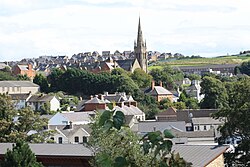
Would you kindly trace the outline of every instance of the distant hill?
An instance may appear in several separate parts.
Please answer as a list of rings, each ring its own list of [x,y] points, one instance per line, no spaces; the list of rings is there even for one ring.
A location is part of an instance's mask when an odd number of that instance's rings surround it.
[[[150,66],[149,69],[150,70],[154,68],[162,68],[167,65],[176,66],[204,66],[212,64],[240,64],[245,61],[250,61],[250,53],[241,53],[243,54],[224,56],[222,56],[210,58],[189,58],[172,60],[167,62],[161,62],[159,61]]]

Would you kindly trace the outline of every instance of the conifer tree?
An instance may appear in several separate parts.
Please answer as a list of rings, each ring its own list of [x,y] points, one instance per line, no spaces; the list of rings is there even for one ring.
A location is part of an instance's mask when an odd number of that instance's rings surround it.
[[[37,162],[35,154],[33,153],[28,144],[24,142],[19,140],[19,142],[18,140],[15,146],[13,143],[13,147],[11,151],[9,148],[4,156],[4,159],[1,165],[3,167],[42,167],[43,165],[39,162]]]

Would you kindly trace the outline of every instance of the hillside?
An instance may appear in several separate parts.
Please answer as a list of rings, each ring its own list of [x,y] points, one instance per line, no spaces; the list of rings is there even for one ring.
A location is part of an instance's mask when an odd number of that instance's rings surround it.
[[[245,61],[250,61],[250,55],[235,55],[231,56],[224,56],[209,58],[189,58],[173,60],[165,62],[157,62],[149,67],[149,71],[150,70],[154,68],[162,68],[167,65],[176,66],[200,66],[214,64],[240,64]]]

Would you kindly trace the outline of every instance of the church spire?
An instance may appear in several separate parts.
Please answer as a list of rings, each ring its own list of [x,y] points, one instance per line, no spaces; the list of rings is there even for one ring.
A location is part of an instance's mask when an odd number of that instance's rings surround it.
[[[140,15],[139,17],[138,29],[137,40],[137,46],[142,46],[140,47],[144,46],[142,33],[140,21]]]
[[[146,42],[146,40],[144,44],[142,33],[140,20],[140,16],[139,18],[138,29],[137,40],[135,44],[134,42],[134,51],[135,57],[138,61],[138,63],[140,64],[142,71],[143,69],[146,73],[147,71],[148,66],[147,59]]]

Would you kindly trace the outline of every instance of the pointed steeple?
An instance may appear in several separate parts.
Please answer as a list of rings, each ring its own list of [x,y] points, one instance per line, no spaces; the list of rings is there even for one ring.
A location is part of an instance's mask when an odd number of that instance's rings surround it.
[[[140,15],[139,17],[138,29],[137,40],[137,46],[144,46],[142,33],[140,21]]]
[[[134,44],[134,53],[135,57],[138,61],[141,67],[141,69],[143,69],[146,73],[147,71],[148,65],[147,60],[146,42],[146,40],[144,43],[143,39],[142,32],[141,28],[140,17],[139,18],[138,29],[137,40]]]

